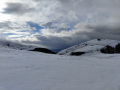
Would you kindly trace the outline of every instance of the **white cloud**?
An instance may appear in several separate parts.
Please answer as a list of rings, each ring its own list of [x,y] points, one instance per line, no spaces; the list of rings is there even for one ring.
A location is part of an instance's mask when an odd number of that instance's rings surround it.
[[[13,38],[17,38],[25,36],[23,35],[9,35],[8,37]]]
[[[44,35],[49,35],[58,36],[56,35],[60,36],[57,34],[61,34],[62,30],[63,31],[68,31],[68,27],[69,28],[71,27],[69,26],[65,23],[62,23],[60,26],[56,27],[52,27],[52,22],[48,22],[44,24],[41,24],[41,26],[46,27],[48,28],[42,29],[39,31]],[[54,26],[54,25],[53,24],[53,26]],[[61,35],[61,36],[62,36],[63,35]]]

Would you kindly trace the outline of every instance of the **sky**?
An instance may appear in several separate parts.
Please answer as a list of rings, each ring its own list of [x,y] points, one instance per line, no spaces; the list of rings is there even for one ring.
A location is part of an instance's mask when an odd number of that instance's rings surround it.
[[[13,41],[22,43],[26,44],[30,44],[50,49],[54,51],[58,51],[83,42],[94,39],[98,38],[113,39],[120,40],[120,0],[0,0],[0,38],[5,38]]]

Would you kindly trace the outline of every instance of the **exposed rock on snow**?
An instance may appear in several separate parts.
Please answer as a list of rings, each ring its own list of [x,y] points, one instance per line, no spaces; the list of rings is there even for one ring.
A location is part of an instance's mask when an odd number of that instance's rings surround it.
[[[45,48],[36,48],[32,50],[29,51],[34,51],[47,53],[52,54],[56,54],[50,50],[49,50]]]
[[[99,50],[103,53],[112,54],[116,53],[120,53],[120,44],[118,44],[114,47],[108,45],[105,47]]]
[[[70,55],[73,55],[78,56],[86,53],[84,52],[71,52]]]

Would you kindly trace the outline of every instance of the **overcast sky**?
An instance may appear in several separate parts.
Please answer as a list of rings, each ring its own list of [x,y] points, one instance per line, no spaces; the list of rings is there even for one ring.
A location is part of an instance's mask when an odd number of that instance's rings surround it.
[[[27,44],[32,44],[36,45],[50,49],[55,49],[60,50],[76,44],[82,43],[82,42],[94,39],[99,38],[113,39],[120,40],[120,0],[0,0],[0,32],[1,38],[5,38],[21,42]]]

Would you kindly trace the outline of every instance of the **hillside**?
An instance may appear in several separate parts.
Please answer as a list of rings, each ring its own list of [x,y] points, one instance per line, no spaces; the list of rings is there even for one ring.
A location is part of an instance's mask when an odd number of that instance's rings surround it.
[[[24,45],[20,43],[15,42],[8,40],[4,39],[0,39],[0,47],[4,47],[18,50],[31,50],[38,47],[35,46],[29,45]]]
[[[120,44],[120,41],[115,40],[103,39],[93,39],[95,40],[88,41],[84,43],[79,44],[71,47],[63,50],[57,53],[59,55],[67,55],[78,54],[76,53],[81,54],[88,54],[97,53],[95,52],[100,53],[100,49],[101,49],[107,46],[108,45],[112,47],[115,47],[119,42]]]
[[[18,50],[9,48],[1,47],[0,50],[0,90],[120,90],[120,54],[104,54],[100,53],[78,57],[74,56],[69,56],[59,55],[47,54],[39,52],[32,52],[24,50]]]
[[[52,54],[56,54],[55,53],[48,49],[35,46],[31,45],[26,45],[19,43],[14,42],[9,40],[0,39],[0,47],[8,48],[17,50],[21,50],[34,51],[46,53]]]

